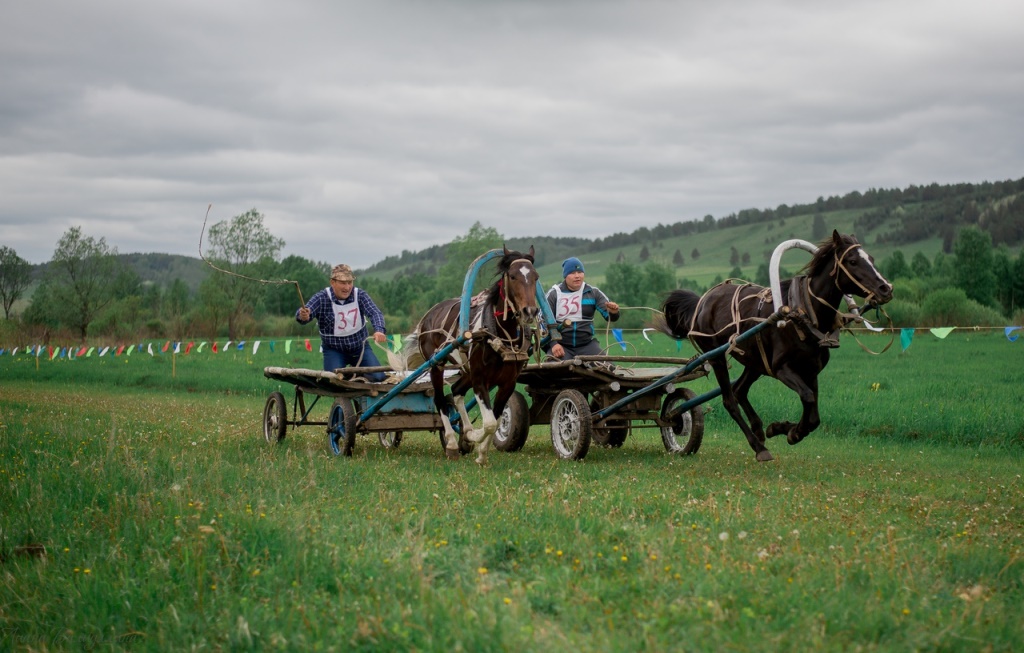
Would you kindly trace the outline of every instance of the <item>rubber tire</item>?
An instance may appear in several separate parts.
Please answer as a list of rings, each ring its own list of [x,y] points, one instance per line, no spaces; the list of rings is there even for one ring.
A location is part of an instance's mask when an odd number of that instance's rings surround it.
[[[387,449],[394,449],[399,447],[401,443],[403,435],[402,431],[380,431],[378,434],[378,440],[383,447]]]
[[[614,448],[618,448],[622,447],[629,433],[629,427],[626,420],[610,420],[605,422],[606,426],[593,428],[593,443],[603,447]]]
[[[701,445],[704,431],[704,416],[701,406],[695,406],[685,413],[678,416],[672,426],[660,428],[663,443],[667,452],[671,454],[690,455],[697,453]],[[687,388],[683,388],[667,397],[662,404],[662,419],[670,411],[671,407],[692,399],[697,395]],[[684,445],[680,443],[683,438],[687,439]]]
[[[527,441],[530,426],[529,419],[529,409],[525,398],[519,391],[514,391],[510,397],[499,418],[498,425],[493,440],[495,448],[505,452],[516,452],[521,450]]]
[[[288,424],[287,421],[287,404],[282,392],[275,391],[270,394],[266,403],[263,413],[263,431],[265,439],[269,443],[281,442],[285,437]]]
[[[567,389],[557,395],[552,406],[550,424],[552,443],[557,454],[561,459],[582,460],[587,455],[592,439],[592,413],[585,396],[577,390]]]
[[[331,409],[327,432],[330,446],[334,455],[342,455],[346,457],[351,457],[356,437],[356,425],[357,417],[351,401],[343,398],[338,398]]]

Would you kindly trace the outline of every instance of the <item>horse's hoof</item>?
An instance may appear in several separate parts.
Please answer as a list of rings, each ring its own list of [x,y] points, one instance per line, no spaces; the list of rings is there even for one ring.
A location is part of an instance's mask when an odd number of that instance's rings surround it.
[[[446,447],[445,451],[446,457],[450,460],[458,460],[461,455],[460,451],[457,449],[447,449]]]
[[[794,445],[802,441],[803,437],[797,434],[790,432],[787,436],[787,441],[789,445]]]
[[[764,450],[757,453],[755,458],[760,462],[765,462],[774,460],[772,454],[768,450]]]

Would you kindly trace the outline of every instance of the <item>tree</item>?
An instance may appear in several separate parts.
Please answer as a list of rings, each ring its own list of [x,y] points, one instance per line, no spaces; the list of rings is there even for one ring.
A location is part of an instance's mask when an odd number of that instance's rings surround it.
[[[10,319],[11,309],[14,303],[21,298],[31,282],[31,265],[17,254],[15,250],[6,246],[0,246],[0,299],[3,305],[5,319]]]
[[[647,280],[639,267],[626,262],[609,264],[604,284],[600,288],[613,301],[626,305],[642,305],[646,297],[646,291],[645,284]]]
[[[931,271],[931,263],[923,252],[919,251],[914,254],[911,260],[910,267],[914,275],[919,278],[923,278],[929,275]]]
[[[700,253],[698,249],[699,248],[694,247],[692,251],[691,250],[690,258],[694,261],[698,260],[700,257]]]
[[[480,256],[493,249],[502,248],[504,238],[494,227],[484,227],[478,220],[470,229],[465,236],[456,237],[448,247],[446,263],[438,270],[434,295],[434,302],[448,298],[461,296],[465,278],[471,264]],[[478,278],[478,288],[480,289],[489,284],[487,279]]]
[[[686,263],[683,255],[679,249],[676,249],[673,258],[673,264],[677,266],[682,266]]]
[[[829,233],[823,215],[819,213],[816,213],[813,219],[812,228],[812,238],[814,242],[821,242]]]
[[[882,273],[890,282],[910,276],[911,269],[906,262],[904,254],[901,250],[895,250],[885,261],[881,267]]]
[[[80,227],[71,227],[59,240],[49,267],[45,284],[47,292],[41,299],[51,308],[43,309],[43,315],[56,310],[56,321],[75,330],[84,344],[89,326],[96,318],[100,311],[109,305],[117,296],[117,291],[126,287],[123,280],[128,271],[116,259],[117,249],[107,245],[104,238],[97,239],[83,236]]]
[[[274,277],[297,282],[303,299],[308,300],[314,293],[327,286],[332,264],[324,262],[315,262],[296,255],[290,255],[282,260]],[[266,308],[270,313],[280,315],[293,315],[300,305],[299,294],[293,284],[274,284],[267,287],[265,298]]]
[[[963,289],[967,296],[985,306],[993,305],[995,290],[995,276],[992,269],[993,258],[992,251],[991,236],[974,225],[961,229],[956,241],[954,271],[957,287]]]
[[[639,254],[639,260],[642,262],[647,261],[650,255],[648,248],[645,244],[641,250]]]
[[[228,336],[233,339],[238,338],[241,321],[247,316],[252,316],[264,290],[258,281],[267,278],[279,269],[277,263],[280,251],[285,246],[285,241],[272,235],[263,225],[264,216],[254,208],[227,221],[218,222],[210,228],[207,257],[219,268],[233,274],[211,275],[204,283],[215,283],[222,289],[227,302]]]

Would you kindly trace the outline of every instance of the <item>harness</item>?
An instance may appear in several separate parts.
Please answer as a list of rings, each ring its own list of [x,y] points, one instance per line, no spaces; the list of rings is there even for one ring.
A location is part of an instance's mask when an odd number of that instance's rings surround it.
[[[792,278],[789,288],[787,302],[791,311],[787,319],[792,320],[798,337],[802,341],[810,336],[817,340],[819,347],[837,348],[839,331],[850,322],[864,319],[855,314],[842,312],[814,293],[810,285],[811,278],[806,275],[799,275]],[[727,353],[744,355],[744,351],[736,346],[736,340],[742,333],[741,326],[744,321],[762,322],[768,319],[758,316],[742,317],[741,302],[757,300],[755,312],[759,314],[764,305],[773,305],[771,289],[744,282],[735,286],[730,304],[731,321],[713,334],[703,333],[695,330],[696,323],[710,290],[701,297],[691,318],[689,340],[699,352],[694,337],[717,337],[733,327],[736,331],[727,338],[730,344]],[[838,273],[840,269],[864,294],[867,304],[874,304],[875,294],[854,278],[843,263],[846,256],[854,250],[862,247],[859,243],[850,246],[840,254],[837,249],[833,254],[834,262],[829,274],[836,288],[842,292],[838,280]],[[827,334],[823,332],[816,313],[813,309],[812,299],[834,311],[835,316]],[[768,359],[761,332],[753,335],[767,375],[774,377],[774,373]],[[741,298],[742,291],[746,288],[761,288],[758,292]],[[734,279],[729,279],[715,287],[734,285]]]

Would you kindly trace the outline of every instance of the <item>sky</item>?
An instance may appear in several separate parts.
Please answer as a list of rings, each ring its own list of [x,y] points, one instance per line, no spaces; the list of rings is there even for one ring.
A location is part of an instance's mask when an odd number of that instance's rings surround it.
[[[654,226],[878,188],[1016,179],[1024,176],[1024,2],[1009,0],[813,1],[809,0],[633,1],[487,0],[439,1],[219,0],[38,0],[0,4],[0,242],[34,264],[49,261],[61,236],[72,226],[122,253],[157,252],[198,256],[202,227],[254,209],[264,214],[264,227],[287,243],[280,254],[359,267],[466,235],[476,221],[508,237],[569,236],[592,238]]]

